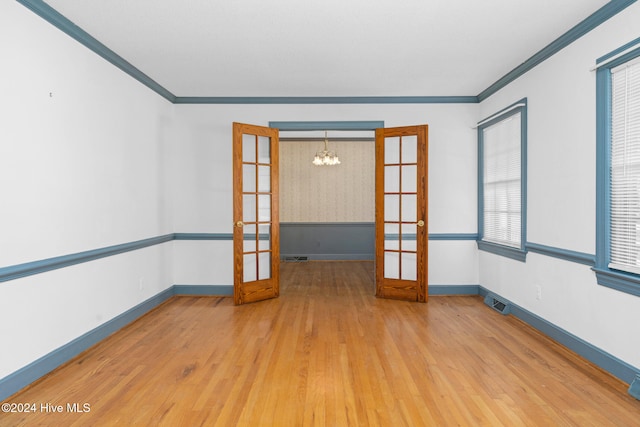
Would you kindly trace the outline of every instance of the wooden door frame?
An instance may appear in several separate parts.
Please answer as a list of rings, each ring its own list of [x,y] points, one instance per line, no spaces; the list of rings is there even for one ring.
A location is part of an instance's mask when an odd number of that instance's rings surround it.
[[[261,126],[233,122],[233,217],[234,225],[233,229],[234,275],[234,304],[240,305],[245,303],[259,301],[279,296],[279,265],[280,261],[279,248],[279,148],[279,130]],[[244,247],[243,182],[243,168],[242,135],[251,135],[269,137],[270,141],[270,210],[270,251],[271,255],[270,276],[267,280],[256,277],[256,281],[244,282]],[[258,150],[256,145],[255,161],[256,169],[256,182],[255,186],[256,196],[256,210],[258,205],[259,193],[258,182],[259,172],[258,168],[259,164]],[[259,239],[260,221],[256,211],[255,225],[256,229],[256,238]],[[259,241],[256,241],[256,253],[259,253]]]

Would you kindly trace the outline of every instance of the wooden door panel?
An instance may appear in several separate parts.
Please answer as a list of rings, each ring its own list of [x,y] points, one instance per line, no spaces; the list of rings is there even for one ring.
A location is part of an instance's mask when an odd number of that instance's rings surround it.
[[[428,153],[428,125],[394,128],[376,129],[376,295],[380,297],[423,302],[427,301],[428,253],[428,188],[427,175]]]
[[[418,301],[418,291],[416,281],[388,280],[380,286],[379,296],[386,298],[393,299],[399,299],[413,301]]]
[[[251,282],[243,284],[242,295],[242,302],[245,303],[259,301],[276,297],[277,295],[275,287],[271,284],[271,280],[263,280],[259,281]]]
[[[279,245],[278,178],[279,174],[278,149],[278,129],[238,123],[233,123],[233,197],[234,237],[234,301],[237,305],[277,297],[279,293]]]

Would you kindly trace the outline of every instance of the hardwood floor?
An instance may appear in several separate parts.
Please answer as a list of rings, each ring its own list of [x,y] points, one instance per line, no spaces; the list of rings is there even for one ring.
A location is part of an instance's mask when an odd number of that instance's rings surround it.
[[[8,402],[37,404],[36,413],[0,415],[1,426],[165,425],[170,426],[477,426],[640,426],[640,402],[628,395],[624,384],[510,316],[503,316],[485,306],[479,296],[431,297],[427,304],[378,299],[373,296],[373,265],[369,262],[282,263],[281,298],[237,307],[231,298],[203,297],[175,297],[12,398]],[[89,413],[68,412],[67,404],[89,404]],[[63,406],[62,414],[43,411],[46,404]]]

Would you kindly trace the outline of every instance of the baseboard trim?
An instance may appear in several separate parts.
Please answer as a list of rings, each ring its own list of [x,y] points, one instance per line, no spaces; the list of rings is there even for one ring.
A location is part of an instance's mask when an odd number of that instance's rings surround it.
[[[306,253],[286,254],[281,253],[280,256],[281,261],[282,261],[289,257],[307,257],[307,261],[347,261],[351,260],[368,261],[374,261],[374,253],[365,253],[329,254]]]
[[[640,375],[636,375],[635,379],[633,381],[630,385],[628,391],[630,395],[636,399],[640,400]]]
[[[144,315],[170,298],[174,295],[174,288],[170,287],[99,326],[89,331],[75,339],[29,364],[15,372],[0,380],[0,401],[7,398],[46,375],[112,334]]]
[[[488,294],[496,296],[502,300],[506,301],[511,307],[511,314],[518,318],[532,327],[571,350],[628,384],[631,384],[638,375],[640,375],[640,370],[574,335],[563,329],[496,294],[479,285],[479,295],[486,297]]]
[[[440,285],[428,284],[428,296],[440,296],[463,295],[478,295],[479,289],[479,285]]]
[[[179,296],[232,296],[234,290],[233,285],[190,285],[183,284],[179,285],[174,285],[174,295]]]

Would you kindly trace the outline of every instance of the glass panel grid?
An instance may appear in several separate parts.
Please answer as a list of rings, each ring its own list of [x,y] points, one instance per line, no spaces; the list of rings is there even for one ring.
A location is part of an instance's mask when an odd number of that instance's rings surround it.
[[[384,228],[385,232],[384,247],[384,277],[388,279],[417,280],[417,182],[417,135],[385,139],[384,178]]]

